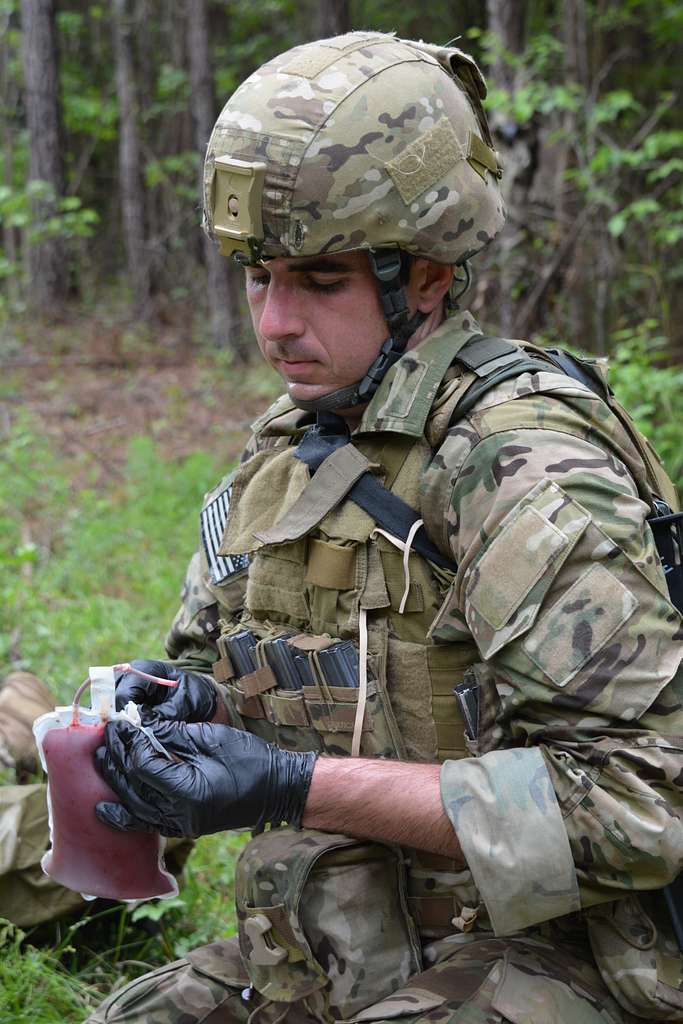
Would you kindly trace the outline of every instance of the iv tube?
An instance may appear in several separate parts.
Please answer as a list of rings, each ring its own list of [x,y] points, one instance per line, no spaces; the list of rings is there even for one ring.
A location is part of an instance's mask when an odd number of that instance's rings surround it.
[[[128,663],[125,663],[113,666],[113,673],[133,672],[147,680],[166,687],[172,688],[178,686],[178,681],[165,679],[152,675],[134,667]],[[81,698],[86,689],[91,685],[92,680],[88,677],[80,685],[74,694],[72,702],[73,713],[72,724],[77,724]]]

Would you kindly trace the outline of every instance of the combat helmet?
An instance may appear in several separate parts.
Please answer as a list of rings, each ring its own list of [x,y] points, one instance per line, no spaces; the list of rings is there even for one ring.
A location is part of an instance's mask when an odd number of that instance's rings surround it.
[[[391,335],[361,382],[302,408],[340,408],[368,400],[421,321],[421,313],[410,317],[401,279],[401,252],[424,257],[439,263],[460,264],[488,244],[504,224],[505,213],[499,186],[502,171],[481,103],[487,89],[475,61],[459,49],[402,40],[385,33],[355,32],[295,47],[264,64],[239,87],[222,110],[209,141],[204,172],[204,227],[219,243],[222,254],[253,264],[276,257],[300,257],[367,249]]]

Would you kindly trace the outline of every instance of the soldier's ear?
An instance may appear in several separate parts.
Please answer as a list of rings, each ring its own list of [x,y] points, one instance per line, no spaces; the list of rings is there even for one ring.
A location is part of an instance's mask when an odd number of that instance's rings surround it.
[[[438,307],[449,290],[454,272],[454,266],[445,264],[439,264],[427,259],[419,257],[413,260],[407,290],[411,307],[418,309],[423,313],[428,314]]]

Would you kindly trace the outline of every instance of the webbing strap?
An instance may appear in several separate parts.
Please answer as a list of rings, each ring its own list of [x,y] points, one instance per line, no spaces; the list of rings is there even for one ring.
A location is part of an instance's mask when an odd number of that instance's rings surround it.
[[[517,347],[507,340],[491,336],[475,335],[458,351],[457,360],[473,371],[477,371],[487,363],[491,361],[518,351]]]
[[[628,414],[615,399],[612,390],[596,369],[588,362],[562,349],[542,349],[542,355],[530,355],[508,340],[476,335],[472,337],[454,359],[478,375],[453,410],[450,421],[451,426],[467,415],[478,401],[490,390],[507,380],[512,379],[526,372],[558,371],[581,383],[606,403],[624,428],[644,463],[652,495],[676,502],[675,489],[653,457],[647,443]]]
[[[553,365],[540,359],[523,357],[495,371],[488,376],[477,379],[472,383],[456,406],[451,417],[451,425],[468,414],[481,398],[489,391],[499,384],[516,377],[525,372],[547,372],[553,369]]]
[[[369,515],[376,523],[405,542],[408,538],[414,525],[422,517],[411,506],[382,485],[376,477],[366,471],[347,493],[347,497]],[[295,452],[295,457],[305,463],[313,475],[324,464],[329,455],[350,443],[350,435],[343,418],[331,413],[320,413],[316,425],[308,430]],[[451,571],[456,571],[458,565],[452,560],[447,558],[431,541],[421,528],[412,541],[412,548],[424,557],[438,565]]]

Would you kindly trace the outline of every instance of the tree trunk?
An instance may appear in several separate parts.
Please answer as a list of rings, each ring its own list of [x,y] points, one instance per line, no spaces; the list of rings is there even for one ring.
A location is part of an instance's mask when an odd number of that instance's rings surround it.
[[[4,184],[12,193],[14,186],[14,140],[13,125],[15,121],[18,98],[17,90],[10,74],[9,67],[12,56],[8,40],[8,30],[10,18],[10,11],[4,11],[0,28],[0,98],[0,114],[1,134],[4,153]],[[5,279],[5,287],[10,309],[18,305],[20,300],[18,271],[21,257],[17,244],[16,228],[5,219],[2,226],[3,246],[6,257],[12,269]]]
[[[134,313],[139,316],[148,316],[151,286],[149,260],[145,239],[145,208],[141,169],[140,148],[137,124],[137,103],[128,11],[126,0],[113,0],[112,9],[113,38],[116,69],[116,84],[119,107],[119,175],[123,230],[128,272],[131,284]]]
[[[30,304],[35,311],[42,314],[53,313],[66,299],[68,285],[64,241],[58,237],[42,237],[44,224],[58,209],[64,186],[60,144],[58,58],[54,5],[53,0],[21,0],[22,36],[22,54],[25,88],[25,99],[29,146],[29,167],[28,182],[47,182],[48,193],[32,200],[32,229],[38,236],[28,247],[30,282],[29,286]]]
[[[217,345],[230,347],[239,359],[244,360],[247,355],[240,316],[239,297],[239,270],[234,263],[220,256],[214,242],[202,232],[202,252],[207,272],[208,302],[212,337]],[[191,0],[186,5],[187,27],[187,40],[191,93],[191,106],[195,135],[196,149],[203,159],[215,119],[215,100],[211,72],[207,0]],[[203,167],[201,167],[199,180],[200,196],[203,188]]]
[[[610,284],[613,271],[613,247],[602,217],[586,218],[584,230],[577,236],[565,274],[564,296],[567,313],[566,332],[569,340],[580,347],[604,355],[606,351]],[[565,0],[562,10],[562,27],[565,81],[577,83],[585,96],[584,106],[588,108],[595,100],[591,86],[592,73],[590,66],[586,7],[585,0]],[[594,139],[579,123],[576,111],[565,111],[562,128],[563,142],[558,170],[556,218],[561,231],[570,232],[588,199],[566,183],[567,170],[577,164],[577,153],[572,140],[584,137],[586,150],[578,159],[589,160]],[[581,114],[589,119],[587,108]]]
[[[499,328],[504,335],[514,332],[517,284],[529,274],[526,257],[528,230],[528,195],[536,168],[537,141],[537,126],[533,120],[523,125],[518,125],[507,116],[493,111],[490,118],[497,148],[501,154],[504,168],[501,185],[508,213],[508,223],[498,243],[500,271],[498,312]],[[494,34],[503,50],[519,56],[525,47],[527,4],[526,0],[487,0],[488,30]],[[506,60],[504,54],[498,54],[488,74],[495,85],[513,95],[518,87],[519,71]]]
[[[316,32],[318,38],[327,38],[346,33],[350,30],[350,19],[349,0],[318,0],[318,8],[316,22]]]

